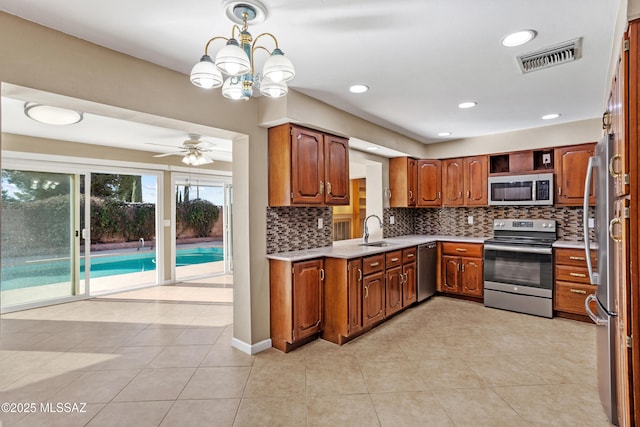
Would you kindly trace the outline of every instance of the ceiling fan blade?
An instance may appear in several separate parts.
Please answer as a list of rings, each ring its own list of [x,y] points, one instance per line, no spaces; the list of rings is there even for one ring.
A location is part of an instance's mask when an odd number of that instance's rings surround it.
[[[154,145],[159,146],[170,147],[175,149],[179,149],[182,148],[182,147],[174,145],[164,144],[148,142],[144,144],[147,145]]]
[[[165,157],[173,155],[181,155],[184,153],[180,152],[175,152],[173,153],[168,153],[158,154],[151,157],[159,158],[164,157]]]

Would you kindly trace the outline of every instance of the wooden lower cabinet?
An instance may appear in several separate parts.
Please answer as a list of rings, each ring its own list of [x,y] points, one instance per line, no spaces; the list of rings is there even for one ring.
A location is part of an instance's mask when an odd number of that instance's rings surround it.
[[[323,258],[305,261],[293,262],[277,260],[270,260],[270,322],[272,345],[283,352],[287,352],[313,339],[323,328],[324,291],[323,283],[324,279]]]
[[[560,315],[568,313],[579,316],[584,320],[588,319],[584,304],[588,295],[596,292],[596,286],[590,284],[590,279],[588,274],[585,251],[583,249],[565,248],[556,248],[554,257],[555,269],[554,303],[554,310]],[[596,252],[592,250],[591,254],[593,266],[596,266]]]
[[[365,276],[363,277],[363,303],[362,307],[363,311],[363,327],[371,327],[384,319],[385,315],[385,309],[386,305],[385,300],[385,275],[383,272],[379,272]]]
[[[417,300],[417,275],[416,262],[405,264],[403,266],[403,307],[406,307],[416,302]]]
[[[325,265],[326,279],[324,312],[325,326],[321,334],[322,338],[335,343],[342,344],[350,338],[359,334],[363,329],[363,278],[362,259],[360,258],[350,260],[334,258],[325,258]]]
[[[483,297],[483,277],[482,244],[443,242],[441,248],[441,276],[440,291],[447,293],[464,295],[472,297]]]
[[[385,316],[387,317],[401,310],[403,306],[403,272],[401,266],[386,270],[386,299]]]

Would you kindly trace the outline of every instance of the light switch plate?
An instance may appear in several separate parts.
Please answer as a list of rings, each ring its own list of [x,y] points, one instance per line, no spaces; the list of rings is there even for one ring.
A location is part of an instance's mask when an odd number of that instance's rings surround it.
[[[318,218],[318,229],[322,229],[323,227],[323,218],[319,217],[321,218]]]
[[[396,224],[395,223],[395,218],[392,214],[389,218],[389,221],[390,225]]]
[[[593,228],[595,227],[595,223],[594,218],[589,218],[588,221],[588,228]]]
[[[165,219],[163,222],[164,227],[170,227],[171,225],[171,220],[169,219]]]
[[[468,216],[467,221],[468,219],[468,224],[471,225],[473,225],[474,221],[474,220],[473,216]]]

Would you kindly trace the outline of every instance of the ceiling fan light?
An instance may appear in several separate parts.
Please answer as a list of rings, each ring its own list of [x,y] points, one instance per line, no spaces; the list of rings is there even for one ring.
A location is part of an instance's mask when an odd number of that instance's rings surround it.
[[[227,45],[220,50],[216,56],[215,63],[216,67],[222,72],[231,76],[237,76],[249,73],[251,70],[251,65],[248,57],[245,51],[239,47],[238,41],[232,38],[227,43]]]
[[[223,83],[223,79],[222,75],[211,59],[208,55],[203,55],[200,61],[192,68],[190,76],[191,82],[196,86],[201,88],[208,89],[220,87]]]
[[[290,60],[284,56],[283,52],[279,48],[275,48],[272,53],[265,63],[263,69],[263,76],[268,79],[277,83],[282,81],[285,82],[289,81],[295,77],[295,70]]]
[[[260,90],[263,95],[268,97],[275,98],[285,96],[288,92],[288,87],[284,81],[279,82],[275,82],[266,78],[262,80],[260,86]]]

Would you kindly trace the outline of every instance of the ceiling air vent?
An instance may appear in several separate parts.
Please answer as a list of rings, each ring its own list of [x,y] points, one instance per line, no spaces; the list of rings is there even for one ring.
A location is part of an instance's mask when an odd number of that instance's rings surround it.
[[[545,48],[539,51],[525,54],[517,57],[521,69],[523,73],[527,73],[554,66],[571,62],[581,58],[582,52],[581,53],[582,37]]]

